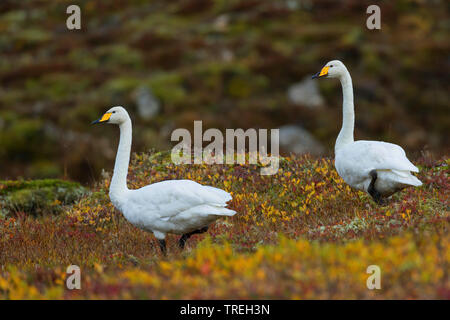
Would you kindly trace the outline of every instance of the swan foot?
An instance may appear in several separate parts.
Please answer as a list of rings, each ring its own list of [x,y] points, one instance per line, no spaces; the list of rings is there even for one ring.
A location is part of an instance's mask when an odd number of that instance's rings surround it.
[[[369,174],[372,178],[367,191],[371,196],[374,201],[379,205],[383,205],[384,201],[383,201],[381,193],[378,192],[375,188],[375,183],[377,179],[378,175],[376,170],[374,169],[369,172]]]
[[[183,234],[180,238],[178,244],[180,249],[184,249],[186,241],[193,235],[196,234],[200,234],[205,232],[208,230],[208,226],[202,228],[201,229],[195,230],[189,233]]]
[[[164,257],[167,253],[166,242],[163,238],[162,240],[158,239],[160,248],[162,253],[163,253]]]

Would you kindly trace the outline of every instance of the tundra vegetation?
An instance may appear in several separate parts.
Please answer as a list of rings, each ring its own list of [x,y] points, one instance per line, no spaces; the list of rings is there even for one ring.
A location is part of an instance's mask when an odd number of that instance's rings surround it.
[[[80,1],[82,19],[80,31],[66,29],[66,9],[73,1],[1,0],[0,5],[0,217],[0,298],[19,299],[138,298],[160,299],[245,298],[375,298],[429,298],[450,299],[449,266],[449,186],[448,47],[448,13],[442,1],[422,1],[400,0],[381,3],[382,30],[366,29],[366,9],[373,1],[368,1],[162,0]],[[116,147],[115,128],[105,128],[101,135],[88,124],[112,105],[125,105],[133,116],[135,150],[170,150],[170,133],[178,127],[192,130],[194,120],[202,120],[205,128],[268,128],[300,125],[328,150],[323,158],[293,155],[280,158],[280,170],[274,176],[261,176],[259,165],[173,165],[168,153],[144,152],[133,156],[129,174],[130,189],[167,179],[190,179],[227,190],[234,196],[230,206],[238,215],[215,222],[206,234],[193,236],[183,253],[177,249],[175,236],[168,236],[168,257],[161,256],[155,237],[130,225],[112,206],[107,196],[111,172],[100,173],[103,168],[112,168]],[[289,98],[290,89],[330,59],[341,59],[352,72],[358,117],[356,138],[384,140],[404,146],[410,159],[421,168],[418,177],[424,184],[421,188],[409,188],[397,194],[384,206],[375,205],[367,194],[351,190],[337,174],[330,156],[340,127],[341,107],[341,87],[332,81],[318,82],[322,102],[313,107]],[[68,290],[65,283],[68,265],[81,267],[81,290]],[[367,266],[378,265],[381,270],[381,290],[367,290]],[[91,184],[87,189],[67,180]],[[141,108],[143,96],[151,108]]]
[[[384,206],[377,206],[366,193],[351,190],[336,173],[331,159],[294,156],[280,158],[280,170],[274,176],[261,176],[257,165],[174,165],[170,160],[170,152],[133,154],[129,172],[129,188],[136,188],[162,180],[185,178],[224,189],[234,195],[229,207],[239,212],[235,216],[217,221],[206,234],[193,236],[184,252],[178,249],[175,236],[168,236],[168,256],[161,256],[156,238],[150,234],[135,228],[111,205],[107,196],[111,173],[104,172],[102,179],[74,204],[68,205],[58,214],[42,214],[36,217],[21,210],[0,219],[0,298],[21,299],[135,298],[140,299],[244,299],[257,298],[276,299],[339,298],[376,299],[387,298],[404,299],[425,298],[450,299],[449,267],[450,259],[449,212],[449,185],[450,159],[423,156],[413,160],[421,170],[417,177],[425,183],[422,187],[406,189],[396,195]],[[77,264],[81,269],[81,290],[67,290],[66,285],[66,267]],[[381,290],[369,290],[365,284],[369,275],[366,271],[369,265],[378,265],[381,270]]]

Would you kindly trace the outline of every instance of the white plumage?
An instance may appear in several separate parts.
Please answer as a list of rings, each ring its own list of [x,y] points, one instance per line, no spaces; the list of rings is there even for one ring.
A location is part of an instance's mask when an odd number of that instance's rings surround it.
[[[139,189],[129,191],[126,204],[122,209],[125,217],[133,224],[145,230],[163,234],[163,236],[155,236],[159,239],[163,239],[166,233],[183,234],[197,230],[209,224],[221,216],[232,216],[236,212],[225,208],[226,203],[232,199],[230,194],[222,190],[216,188],[205,186],[189,180],[169,180],[149,185]]]
[[[109,110],[98,120],[92,123],[107,123],[120,125],[120,140],[115,163],[114,172],[111,182],[109,196],[114,206],[121,212],[128,221],[137,227],[153,233],[160,242],[161,250],[166,253],[165,237],[167,233],[180,234],[179,246],[183,248],[186,240],[193,234],[205,232],[208,225],[221,216],[233,216],[236,212],[226,208],[227,204],[232,198],[228,192],[217,188],[202,185],[190,180],[169,180],[156,183],[134,190],[127,189],[127,175],[131,150],[132,130],[131,120],[126,110],[122,107],[114,107]]]
[[[354,115],[353,92],[352,81],[349,73],[344,64],[338,60],[334,60],[327,63],[315,77],[322,77],[339,78],[342,86],[343,94],[343,120],[342,127],[335,144],[335,166],[338,173],[346,183],[355,188],[369,193],[377,203],[382,203],[382,197],[386,197],[408,186],[421,186],[422,182],[414,176],[411,172],[419,172],[418,168],[411,163],[406,156],[404,151],[400,146],[390,143],[378,141],[354,141],[353,135],[354,131]]]
[[[409,185],[419,186],[423,183],[410,173],[420,171],[407,159],[404,151],[400,146],[390,143],[374,141],[365,141],[361,140],[343,146],[335,155],[335,162],[336,170],[346,183],[360,190],[368,191],[369,186],[372,179],[370,172],[375,169],[377,172],[377,180],[375,184],[375,190],[384,196],[388,196],[399,190]]]

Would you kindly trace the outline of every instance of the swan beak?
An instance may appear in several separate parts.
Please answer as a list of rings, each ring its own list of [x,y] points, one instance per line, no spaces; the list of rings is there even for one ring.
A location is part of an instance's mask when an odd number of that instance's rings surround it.
[[[312,79],[323,77],[328,75],[328,70],[329,68],[330,67],[326,66],[322,68],[321,71],[312,76]]]
[[[105,113],[101,118],[96,120],[91,123],[91,124],[95,124],[105,122],[107,122],[110,118],[112,114],[113,113]]]

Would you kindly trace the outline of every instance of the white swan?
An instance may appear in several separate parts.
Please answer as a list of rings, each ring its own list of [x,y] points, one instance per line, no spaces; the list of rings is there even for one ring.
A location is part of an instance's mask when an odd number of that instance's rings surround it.
[[[339,78],[342,86],[343,94],[343,120],[342,127],[336,141],[335,148],[335,166],[338,173],[346,183],[355,188],[361,190],[368,192],[378,204],[382,203],[382,197],[387,197],[398,191],[408,186],[421,186],[422,182],[410,173],[413,172],[419,172],[418,168],[411,163],[406,156],[404,150],[399,146],[394,144],[378,141],[354,141],[354,112],[352,80],[348,71],[344,64],[338,60],[334,60],[327,63],[313,78],[319,78],[323,77],[334,78]]]
[[[206,232],[209,224],[221,216],[233,216],[236,212],[225,207],[232,198],[230,194],[223,190],[208,186],[204,186],[191,180],[169,180],[156,183],[134,190],[127,189],[127,175],[130,157],[132,137],[132,122],[127,112],[123,107],[117,106],[107,111],[102,117],[91,124],[106,123],[119,125],[120,131],[120,140],[116,157],[113,175],[110,186],[109,195],[112,203],[124,216],[131,224],[148,232],[152,232],[159,241],[161,250],[165,255],[166,251],[165,237],[167,233],[181,234],[178,244],[183,249],[186,241],[193,234]]]

